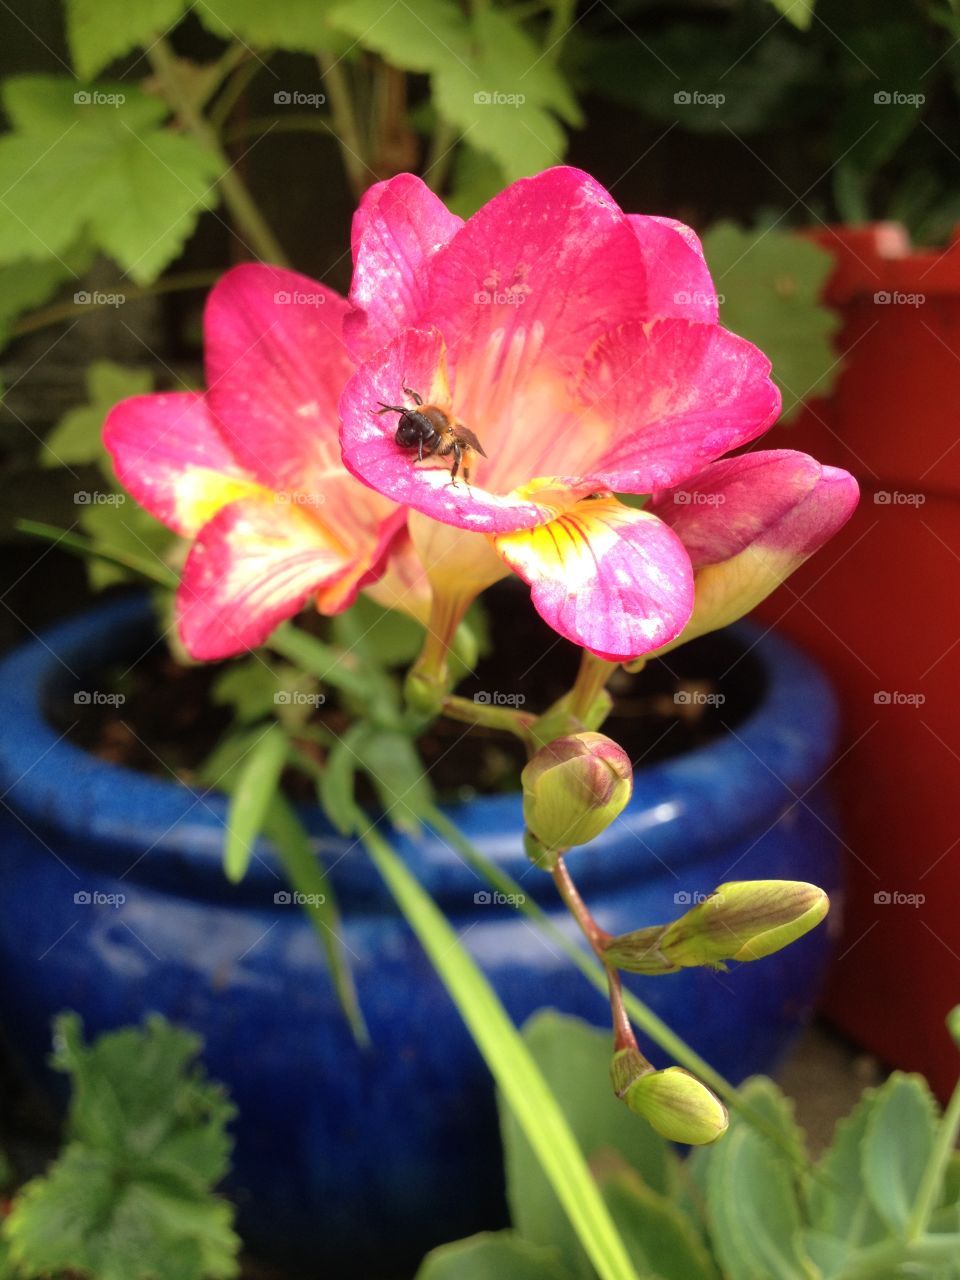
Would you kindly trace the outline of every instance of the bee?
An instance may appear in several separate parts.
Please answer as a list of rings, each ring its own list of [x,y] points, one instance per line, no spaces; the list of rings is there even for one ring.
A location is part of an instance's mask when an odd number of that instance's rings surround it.
[[[418,460],[422,460],[424,456],[453,457],[450,478],[450,483],[456,487],[456,478],[461,469],[465,483],[469,483],[471,451],[487,457],[478,437],[461,422],[436,405],[426,404],[416,391],[403,387],[404,394],[412,399],[416,407],[412,409],[378,402],[382,407],[374,413],[396,412],[401,415],[394,438],[396,444],[406,449],[417,449]]]

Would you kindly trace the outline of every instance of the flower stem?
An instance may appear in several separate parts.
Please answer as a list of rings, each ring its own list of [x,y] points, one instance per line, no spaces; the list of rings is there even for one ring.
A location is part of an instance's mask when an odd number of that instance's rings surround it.
[[[598,925],[583,900],[573,880],[562,856],[558,856],[552,870],[553,878],[562,899],[570,912],[574,917],[598,958],[603,962],[603,944],[611,936]]]
[[[607,661],[584,649],[581,655],[581,660],[577,675],[569,696],[568,710],[573,717],[580,721],[585,721],[618,664]]]
[[[230,159],[219,143],[215,130],[182,87],[175,53],[168,41],[162,36],[149,47],[147,54],[164,98],[184,126],[209,153],[215,157],[221,170],[217,183],[227,207],[245,241],[259,258],[282,266],[289,266],[289,260]]]
[[[128,301],[173,292],[207,288],[218,279],[223,271],[218,270],[186,272],[169,276],[145,286],[129,286],[125,288],[124,296]],[[70,302],[52,305],[38,310],[18,320],[12,328],[12,336],[18,337],[75,317],[79,309],[78,304]],[[92,302],[83,306],[84,313],[91,312],[109,303]]]
[[[443,700],[441,713],[451,719],[464,723],[479,725],[508,732],[518,737],[529,745],[532,741],[530,737],[530,732],[536,717],[509,707],[494,706],[486,703],[478,703],[472,700],[455,695],[446,695]]]
[[[907,1238],[911,1241],[918,1241],[926,1231],[941,1189],[944,1172],[955,1146],[960,1128],[960,1080],[954,1089],[938,1129],[934,1145],[924,1170],[917,1196],[907,1227]]]
[[[324,83],[328,93],[336,140],[339,146],[349,184],[355,198],[359,200],[374,176],[364,156],[364,145],[349,82],[340,59],[327,52],[320,52],[317,57]]]

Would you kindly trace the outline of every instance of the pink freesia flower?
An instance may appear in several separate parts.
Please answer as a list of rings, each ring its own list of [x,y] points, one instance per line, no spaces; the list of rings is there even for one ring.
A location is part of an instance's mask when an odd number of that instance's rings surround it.
[[[197,659],[220,659],[261,644],[279,622],[295,614],[312,597],[321,613],[336,613],[349,605],[361,587],[381,575],[392,539],[403,529],[406,511],[353,479],[342,466],[338,441],[337,400],[354,367],[340,337],[348,303],[330,290],[296,273],[262,265],[243,265],[228,272],[210,293],[204,318],[207,391],[136,396],[113,408],[104,426],[104,441],[113,458],[118,478],[142,505],[175,531],[193,539],[177,596],[178,627],[187,651]]]
[[[686,485],[657,494],[649,506],[682,539],[695,569],[695,606],[689,623],[668,649],[733,622],[749,612],[838,531],[854,511],[860,494],[856,480],[844,470],[822,465],[803,453],[787,450],[753,452],[713,463]]]
[[[435,595],[466,596],[465,581],[492,580],[512,569],[531,585],[533,605],[557,632],[607,659],[627,659],[665,646],[684,630],[694,605],[693,567],[684,543],[658,510],[627,507],[614,493],[651,494],[685,483],[722,455],[755,439],[776,419],[780,403],[767,360],[755,347],[718,326],[715,292],[695,234],[670,219],[625,215],[601,186],[579,170],[563,167],[515,183],[464,223],[417,179],[406,174],[370,189],[356,216],[353,240],[355,270],[344,334],[358,366],[341,396],[343,459],[350,471],[378,492],[451,529],[481,536],[433,539],[427,568]],[[470,481],[451,483],[450,459],[396,444],[398,413],[377,414],[380,404],[414,407],[405,386],[476,434],[486,456],[472,452]]]

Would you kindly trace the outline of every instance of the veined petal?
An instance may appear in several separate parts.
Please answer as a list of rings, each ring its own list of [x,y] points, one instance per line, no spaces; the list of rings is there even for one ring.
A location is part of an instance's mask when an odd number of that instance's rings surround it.
[[[792,512],[822,480],[823,467],[809,455],[789,450],[756,451],[712,463],[690,481],[679,487],[655,494],[647,508],[670,525],[682,540],[695,568],[730,559]]]
[[[853,513],[859,498],[857,481],[844,470],[823,466],[816,481],[786,509],[756,529],[751,540],[744,542],[742,538],[730,545],[742,544],[742,548],[728,559],[707,563],[697,571],[695,579],[695,606],[689,624],[668,649],[729,624],[748,613],[837,532]]]
[[[647,318],[671,317],[716,324],[718,316],[718,300],[699,238],[691,228],[672,218],[632,214],[627,216],[650,265],[648,275]]]
[[[134,498],[152,514],[180,534],[191,536],[221,508],[241,497],[265,492],[236,461],[209,414],[202,394],[189,392],[135,396],[122,401],[109,412],[103,430],[103,443],[112,456],[117,477]]]
[[[444,339],[437,329],[417,330],[407,330],[364,364],[348,382],[340,402],[343,463],[352,474],[395,502],[409,506],[443,522],[479,532],[498,532],[531,527],[552,518],[554,511],[545,501],[534,500],[519,491],[498,495],[460,477],[454,485],[450,480],[450,458],[425,456],[421,463],[414,449],[404,448],[394,443],[399,414],[377,412],[381,404],[404,404],[403,385],[417,391],[425,401],[448,409],[452,404]],[[589,482],[580,488],[589,493]]]
[[[323,523],[297,505],[271,498],[244,498],[223,508],[200,532],[188,556],[177,598],[179,629],[185,647],[194,658],[215,661],[261,645],[279,622],[296,614],[317,589],[334,586],[339,578],[356,570],[353,556]]]
[[[661,647],[681,632],[693,608],[693,569],[681,542],[663,522],[647,512],[626,507],[612,497],[581,500],[545,526],[495,537],[495,549],[531,588],[531,599],[539,613],[555,631],[605,659],[620,662]]]
[[[602,447],[590,471],[600,483],[616,491],[647,493],[678,484],[701,471],[706,464],[761,435],[777,419],[781,396],[769,376],[771,363],[756,347],[719,326],[665,319],[646,325],[625,325],[598,341],[585,363],[578,391],[584,407],[584,431],[593,423]]]
[[[354,309],[346,316],[343,335],[353,357],[359,360],[367,357],[405,328],[416,326],[422,317],[428,262],[464,223],[462,219],[450,213],[444,204],[419,178],[406,172],[367,190],[353,219],[352,238],[354,269],[349,298]]]
[[[225,273],[208,296],[204,321],[208,403],[220,430],[239,462],[259,481],[272,489],[321,493],[332,478],[342,474],[338,445],[338,397],[353,368],[342,341],[342,326],[348,303],[333,291],[297,273],[261,264],[244,264]]]
[[[485,348],[495,333],[504,352],[510,350],[515,331],[539,329],[545,336],[543,357],[569,374],[576,371],[589,344],[617,323],[650,318],[650,299],[656,295],[655,272],[660,269],[611,195],[587,173],[563,165],[515,182],[475,213],[432,260],[428,273],[428,301],[423,315],[440,328],[452,350]],[[483,387],[462,387],[466,402],[482,402]]]

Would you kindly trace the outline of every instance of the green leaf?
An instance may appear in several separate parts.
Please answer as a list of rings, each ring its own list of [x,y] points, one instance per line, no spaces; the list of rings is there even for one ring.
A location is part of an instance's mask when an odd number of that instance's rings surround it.
[[[803,399],[830,391],[840,368],[830,340],[840,321],[819,299],[822,285],[832,269],[832,255],[794,233],[774,229],[746,231],[728,223],[716,223],[703,237],[704,250],[721,303],[720,320],[727,327],[758,345],[772,361],[774,378],[783,393],[784,419],[791,417]]]
[[[0,347],[9,340],[11,329],[19,316],[45,303],[65,281],[75,279],[77,273],[88,264],[75,249],[65,254],[65,261],[54,259],[41,262],[15,262],[0,268]]]
[[[509,184],[506,174],[500,163],[489,154],[475,149],[467,144],[462,144],[457,150],[453,165],[452,180],[452,191],[447,203],[451,211],[464,218],[468,218]]]
[[[73,61],[80,79],[90,79],[111,62],[136,47],[148,46],[155,38],[168,32],[177,22],[188,6],[188,0],[138,0],[134,5],[125,0],[66,0],[67,37]]]
[[[0,140],[0,187],[7,190],[0,208],[0,266],[21,259],[41,260],[64,255],[83,236],[114,259],[137,284],[150,283],[171,262],[192,232],[201,211],[217,203],[215,184],[221,173],[217,159],[192,138],[163,126],[168,108],[131,85],[79,88],[74,81],[46,75],[8,78],[3,89],[3,104],[15,128]],[[76,101],[86,93],[90,101]]]
[[[655,1274],[659,1280],[719,1280],[719,1274],[690,1218],[667,1197],[652,1190],[634,1170],[624,1169],[601,1180],[604,1197],[636,1267],[642,1274]]]
[[[363,837],[367,850],[456,1005],[494,1077],[502,1095],[540,1161],[601,1280],[636,1280],[636,1274],[562,1109],[494,991],[465,949],[448,921],[401,860],[373,827],[368,826]]]
[[[406,667],[416,658],[422,647],[425,631],[421,624],[404,612],[385,608],[361,593],[351,608],[333,619],[332,634],[337,644],[347,649],[358,649],[382,667]]]
[[[123,549],[104,546],[84,537],[45,523],[27,520],[16,520],[15,525],[19,531],[54,543],[60,548],[82,559],[99,559],[132,572],[166,589],[175,588],[177,581],[176,576],[170,568],[157,560],[143,555],[130,555]]]
[[[154,384],[153,374],[148,370],[123,366],[108,360],[98,360],[91,363],[86,372],[87,403],[67,411],[47,436],[40,457],[41,464],[50,468],[66,464],[101,463],[106,456],[102,440],[102,428],[108,412],[122,399],[152,391]]]
[[[280,726],[271,726],[259,738],[237,775],[228,811],[224,853],[224,871],[230,882],[237,883],[243,879],[268,810],[277,794],[281,775],[288,754],[288,740]]]
[[[319,783],[318,797],[325,814],[341,835],[350,835],[358,830],[361,818],[355,799],[355,779],[360,762],[355,748],[367,731],[367,726],[361,722],[349,727],[329,751]]]
[[[230,663],[215,679],[210,689],[210,700],[216,705],[230,707],[237,725],[251,725],[274,713],[277,706],[277,695],[281,690],[281,676],[262,657],[256,656]]]
[[[119,582],[126,582],[141,574],[140,564],[151,561],[155,568],[154,577],[164,577],[164,569],[169,571],[168,556],[177,543],[177,536],[137,504],[120,492],[116,486],[111,486],[111,494],[117,501],[93,501],[80,507],[80,528],[91,538],[96,554],[87,563],[88,578],[93,589],[100,590]]]
[[[725,1137],[711,1150],[707,1168],[707,1207],[709,1227],[719,1264],[729,1280],[814,1280],[816,1272],[800,1245],[801,1215],[790,1163],[764,1138],[735,1116]]]
[[[416,1280],[567,1280],[568,1275],[561,1266],[556,1250],[533,1245],[511,1231],[483,1233],[431,1250],[416,1273]]]
[[[454,0],[419,0],[415,7],[402,2],[387,7],[379,0],[355,0],[332,11],[331,21],[363,45],[378,52],[392,65],[432,75],[433,103],[442,118],[461,129],[471,148],[493,156],[502,168],[507,180],[535,173],[560,161],[566,149],[566,136],[556,117],[574,125],[580,122],[580,112],[564,78],[510,13],[487,6],[476,6],[470,21]]]
[[[200,3],[196,10],[199,19],[208,30],[225,39],[240,39],[261,51],[279,49],[309,53],[341,47],[342,42],[329,18],[334,5],[330,0],[284,0],[282,5],[265,4],[262,0],[216,0],[216,4]]]
[[[812,22],[814,14],[815,0],[769,0],[770,4],[781,14],[797,28],[801,30],[808,30]]]
[[[362,1046],[369,1044],[369,1035],[358,1001],[354,982],[342,937],[342,927],[333,887],[311,847],[309,835],[292,807],[277,793],[265,818],[264,830],[272,842],[290,885],[300,897],[300,902],[316,932],[324,949],[336,994],[358,1044]]]
[[[878,1242],[886,1236],[885,1225],[873,1208],[864,1186],[862,1150],[867,1123],[877,1103],[877,1090],[866,1090],[850,1115],[838,1121],[830,1147],[815,1167],[816,1176],[811,1180],[809,1190],[809,1213],[811,1225],[817,1233],[838,1239],[848,1253],[860,1247]]]
[[[400,732],[371,727],[352,744],[361,766],[370,779],[391,823],[400,830],[418,831],[422,820],[433,804],[433,791],[416,746],[410,738]]]
[[[579,1145],[591,1161],[603,1154],[615,1153],[629,1167],[637,1171],[654,1192],[670,1195],[676,1181],[676,1159],[666,1141],[640,1120],[633,1117],[612,1093],[609,1078],[611,1052],[610,1036],[580,1021],[549,1010],[536,1014],[523,1028],[524,1040],[535,1063],[556,1098]],[[587,1262],[557,1195],[520,1124],[507,1107],[500,1108],[508,1199],[513,1223],[525,1238],[540,1245],[556,1244],[567,1266],[578,1275],[589,1275]]]
[[[96,1280],[219,1280],[236,1275],[239,1241],[232,1230],[232,1207],[209,1192],[227,1169],[230,1143],[225,1126],[234,1113],[221,1088],[205,1081],[195,1062],[199,1039],[154,1016],[141,1028],[127,1028],[101,1036],[92,1046],[84,1045],[77,1015],[64,1015],[57,1020],[55,1066],[73,1076],[73,1092],[67,1126],[69,1142],[47,1173],[27,1184],[18,1195],[4,1229],[14,1259],[27,1275],[80,1271]]]
[[[746,1080],[739,1088],[740,1099],[744,1113],[749,1110],[748,1122],[758,1127],[762,1135],[768,1137],[775,1132],[782,1139],[784,1152],[789,1152],[796,1169],[810,1165],[805,1136],[795,1120],[795,1102],[787,1097],[773,1080],[765,1076],[755,1076]]]
[[[862,1173],[867,1192],[875,1210],[894,1233],[903,1233],[909,1221],[925,1169],[935,1143],[937,1122],[937,1105],[923,1077],[896,1072],[878,1090],[866,1121],[862,1146]]]

